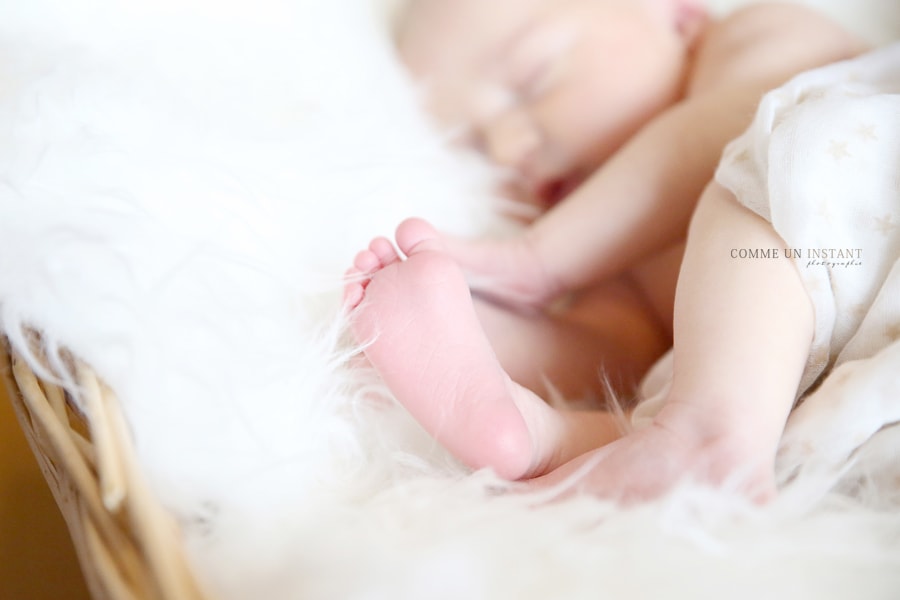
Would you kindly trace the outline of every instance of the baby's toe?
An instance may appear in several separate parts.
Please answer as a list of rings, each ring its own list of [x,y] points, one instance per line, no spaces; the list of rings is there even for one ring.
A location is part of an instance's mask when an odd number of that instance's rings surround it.
[[[359,252],[356,256],[353,263],[356,270],[363,276],[372,274],[376,271],[381,268],[382,264],[378,256],[372,251],[367,249]]]
[[[389,265],[400,259],[392,243],[386,238],[382,237],[378,237],[373,239],[369,246],[369,251],[376,256],[382,267]]]
[[[421,219],[415,218],[411,218],[402,222],[398,227],[396,233],[396,240],[399,247],[407,256],[425,250],[431,250],[444,251],[445,249],[439,233],[428,223]]]
[[[343,294],[343,301],[345,310],[351,310],[357,307],[363,300],[365,293],[365,284],[370,280],[363,276],[357,268],[350,268],[345,275],[345,284]]]

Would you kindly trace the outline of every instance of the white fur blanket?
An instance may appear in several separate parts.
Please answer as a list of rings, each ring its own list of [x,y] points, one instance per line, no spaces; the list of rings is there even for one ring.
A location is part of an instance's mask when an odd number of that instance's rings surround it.
[[[626,510],[589,498],[547,504],[538,498],[496,493],[504,487],[487,473],[469,474],[442,451],[396,406],[371,372],[349,366],[339,313],[340,277],[356,250],[374,234],[389,232],[400,219],[416,214],[452,231],[475,234],[499,227],[490,171],[473,157],[452,154],[429,126],[387,43],[371,0],[9,0],[0,6],[0,327],[21,350],[21,327],[41,328],[51,345],[66,345],[92,365],[120,396],[143,467],[158,496],[183,523],[194,566],[217,598],[516,598],[896,598],[900,593],[900,506],[897,432],[886,430],[868,442],[839,481],[810,473],[800,476],[770,507],[751,507],[736,495],[688,486],[657,502]],[[894,5],[876,0],[850,5],[821,1],[877,42],[900,32]]]

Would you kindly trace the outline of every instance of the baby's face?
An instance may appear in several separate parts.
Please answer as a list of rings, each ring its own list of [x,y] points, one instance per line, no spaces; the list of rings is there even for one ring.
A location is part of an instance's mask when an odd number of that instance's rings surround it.
[[[676,25],[671,0],[420,0],[399,36],[400,51],[412,72],[424,84],[430,109],[443,122],[498,163],[514,170],[529,193],[545,202],[554,202],[592,172],[643,124],[679,98],[683,82],[686,47]]]

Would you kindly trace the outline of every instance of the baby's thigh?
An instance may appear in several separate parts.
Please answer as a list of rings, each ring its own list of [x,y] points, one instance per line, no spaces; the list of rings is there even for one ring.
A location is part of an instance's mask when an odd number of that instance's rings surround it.
[[[671,345],[671,316],[667,322],[660,315],[656,304],[664,304],[667,287],[661,264],[653,265],[648,264],[640,269],[578,293],[560,313],[560,318],[581,328],[606,341],[620,353],[630,358],[634,365],[634,372],[640,377]],[[660,278],[653,281],[654,275]],[[672,286],[674,296],[674,278]]]
[[[630,277],[640,295],[641,299],[653,314],[661,330],[665,335],[670,346],[673,333],[674,308],[676,287],[685,248],[685,240],[680,240],[661,251],[646,258],[632,269]]]
[[[502,366],[513,380],[546,398],[549,391],[547,384],[567,398],[602,397],[606,391],[605,374],[618,392],[630,395],[646,370],[669,346],[666,334],[660,331],[657,320],[647,308],[632,282],[623,279],[605,284],[580,294],[570,302],[548,313],[527,314],[475,297],[475,310]]]

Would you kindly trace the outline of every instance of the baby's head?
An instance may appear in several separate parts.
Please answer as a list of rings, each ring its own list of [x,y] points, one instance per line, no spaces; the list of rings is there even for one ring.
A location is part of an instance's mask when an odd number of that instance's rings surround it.
[[[681,98],[690,46],[704,14],[695,0],[414,0],[401,19],[397,34],[399,50],[406,64],[425,87],[430,108],[442,122],[460,132],[498,164],[514,169],[534,195],[552,201],[594,170],[652,117]]]

